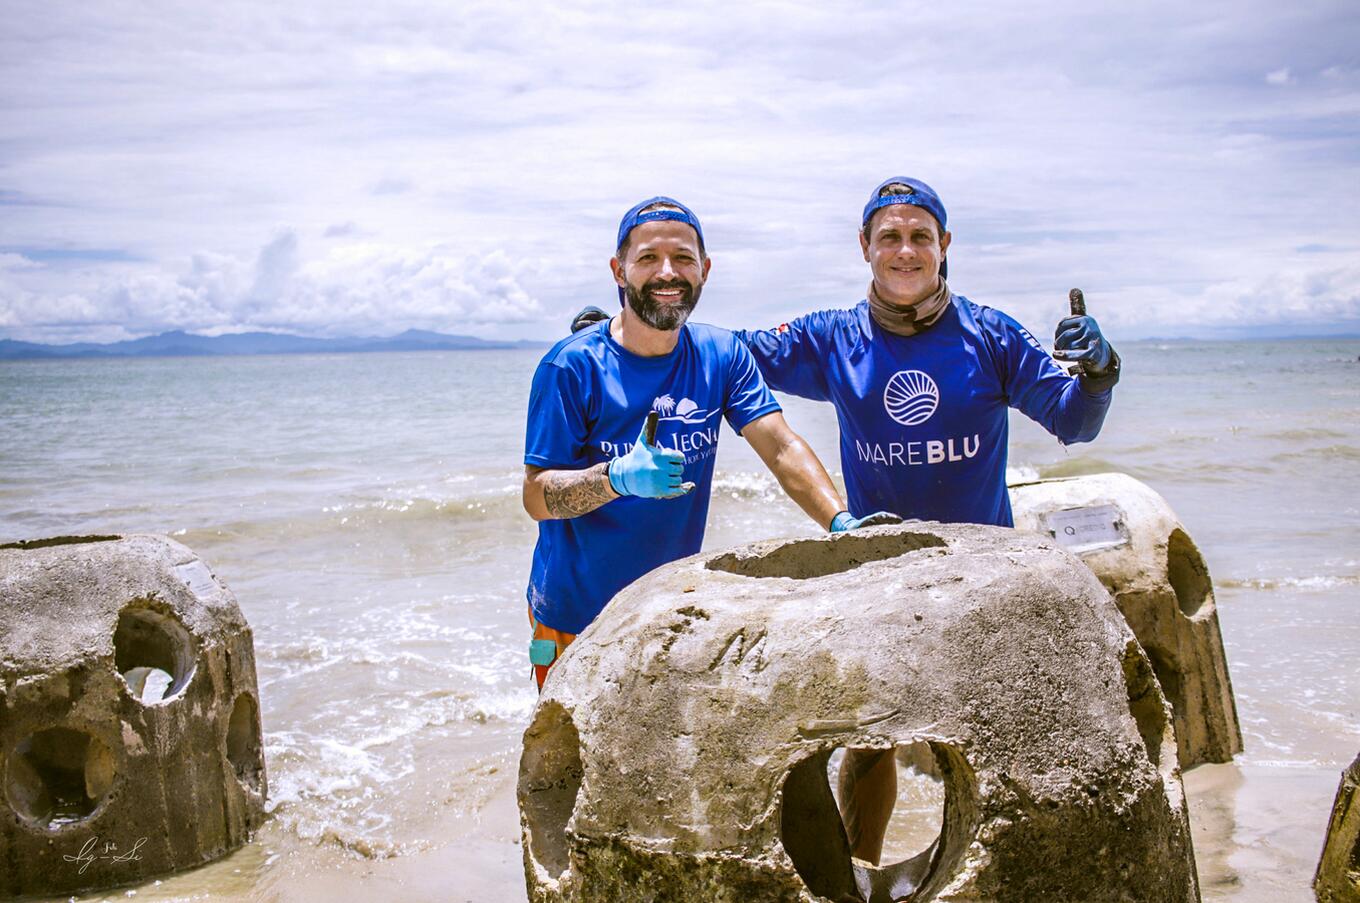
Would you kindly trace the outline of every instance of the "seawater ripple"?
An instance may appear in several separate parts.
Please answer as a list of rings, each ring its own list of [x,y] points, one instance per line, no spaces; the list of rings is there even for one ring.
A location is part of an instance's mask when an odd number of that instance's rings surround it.
[[[1341,575],[1318,575],[1303,577],[1290,577],[1268,578],[1263,577],[1241,578],[1226,578],[1215,581],[1220,588],[1266,590],[1264,591],[1281,590],[1326,591],[1351,587],[1360,587],[1360,575],[1350,574]]]
[[[541,351],[216,360],[84,361],[0,366],[0,534],[13,539],[76,533],[170,532],[203,556],[237,596],[254,633],[273,812],[262,839],[283,862],[330,863],[316,848],[372,860],[428,850],[478,818],[489,794],[507,783],[535,697],[527,672],[524,585],[536,531],[519,501],[528,383]],[[1325,807],[1360,735],[1360,678],[1354,665],[1360,642],[1357,542],[1360,429],[1359,342],[1127,343],[1112,335],[1125,360],[1125,375],[1097,442],[1064,447],[1018,412],[1010,419],[1010,477],[1021,480],[1117,470],[1144,481],[1167,499],[1201,549],[1217,583],[1220,620],[1247,744],[1244,765],[1293,774],[1321,768]],[[707,547],[821,531],[788,500],[745,442],[725,430],[718,455]],[[1249,885],[1266,873],[1289,874],[1302,888],[1316,856],[1315,814],[1279,812],[1231,795],[1215,798],[1244,823],[1269,823],[1281,845],[1247,850],[1231,831],[1210,841],[1224,859],[1246,850],[1236,876]],[[789,422],[837,475],[839,429],[830,405],[781,396]],[[1294,834],[1308,835],[1305,854],[1282,853]],[[165,415],[192,410],[193,424]]]

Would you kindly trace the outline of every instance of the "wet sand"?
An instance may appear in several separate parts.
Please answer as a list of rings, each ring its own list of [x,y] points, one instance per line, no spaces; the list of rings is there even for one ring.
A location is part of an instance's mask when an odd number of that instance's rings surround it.
[[[516,903],[527,900],[520,847],[513,769],[506,769],[488,787],[491,795],[475,813],[445,817],[442,831],[429,849],[407,854],[370,858],[324,838],[317,845],[278,852],[279,844],[292,845],[276,826],[267,824],[250,844],[225,858],[189,872],[140,885],[73,897],[41,898],[46,900],[109,901],[133,899],[144,901],[271,901],[275,903],[332,903],[337,900],[388,901],[407,903]],[[432,811],[454,812],[450,801],[426,800]]]
[[[330,844],[279,853],[270,851],[277,839],[267,826],[252,844],[221,861],[182,875],[136,887],[74,898],[80,900],[192,901],[199,900],[325,903],[339,899],[412,903],[516,903],[526,900],[512,770],[501,773],[490,797],[474,816],[449,820],[446,833],[432,850],[372,860]],[[1200,766],[1185,775],[1203,900],[1242,903],[1283,903],[1314,900],[1309,884],[1321,848],[1340,771],[1229,765]]]

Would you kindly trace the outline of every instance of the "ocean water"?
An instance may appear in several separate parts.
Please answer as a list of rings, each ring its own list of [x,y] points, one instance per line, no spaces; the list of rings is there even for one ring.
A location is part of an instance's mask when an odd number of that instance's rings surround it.
[[[249,846],[215,865],[132,889],[140,899],[319,900],[354,892],[366,899],[523,900],[513,788],[520,739],[535,700],[527,669],[524,585],[536,531],[519,501],[525,403],[536,351],[0,363],[0,542],[65,534],[160,532],[195,548],[236,595],[255,633],[270,790],[270,818]],[[1360,747],[1360,341],[1292,341],[1275,343],[1134,343],[1121,347],[1127,375],[1099,440],[1066,449],[1018,414],[1012,420],[1011,472],[1025,478],[1123,471],[1149,484],[1175,508],[1210,566],[1246,749],[1233,764],[1197,768],[1185,775],[1204,899],[1246,901],[1307,900],[1340,771]],[[815,532],[739,437],[724,428],[706,546],[716,548],[773,536]],[[829,406],[786,398],[788,420],[838,473],[835,418]]]

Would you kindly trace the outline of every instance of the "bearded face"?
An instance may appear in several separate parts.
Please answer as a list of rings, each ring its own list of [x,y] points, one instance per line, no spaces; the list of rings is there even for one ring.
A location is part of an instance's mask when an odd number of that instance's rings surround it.
[[[708,274],[711,262],[705,255],[696,230],[688,224],[672,220],[658,220],[641,224],[633,229],[611,264],[615,280],[622,290],[627,306],[642,324],[659,331],[676,331],[683,325],[696,305]]]
[[[625,295],[629,306],[642,321],[654,329],[665,331],[677,330],[685,323],[696,305],[702,290],[702,285],[694,285],[682,279],[652,279],[637,288],[630,283],[625,286]]]

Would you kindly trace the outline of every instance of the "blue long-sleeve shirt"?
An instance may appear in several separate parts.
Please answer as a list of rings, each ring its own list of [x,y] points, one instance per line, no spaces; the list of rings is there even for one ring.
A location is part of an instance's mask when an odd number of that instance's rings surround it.
[[[1023,327],[1005,314],[955,295],[940,321],[917,335],[902,337],[880,329],[863,300],[853,309],[816,312],[770,330],[735,332],[750,349],[767,383],[775,390],[835,404],[840,428],[840,450],[850,509],[857,516],[885,509],[909,518],[1012,526],[1013,520],[1005,480],[1008,438],[1008,407],[1016,407],[1066,444],[1092,440],[1099,432],[1111,400],[1111,390],[1089,393],[1078,379],[1067,375]]]

